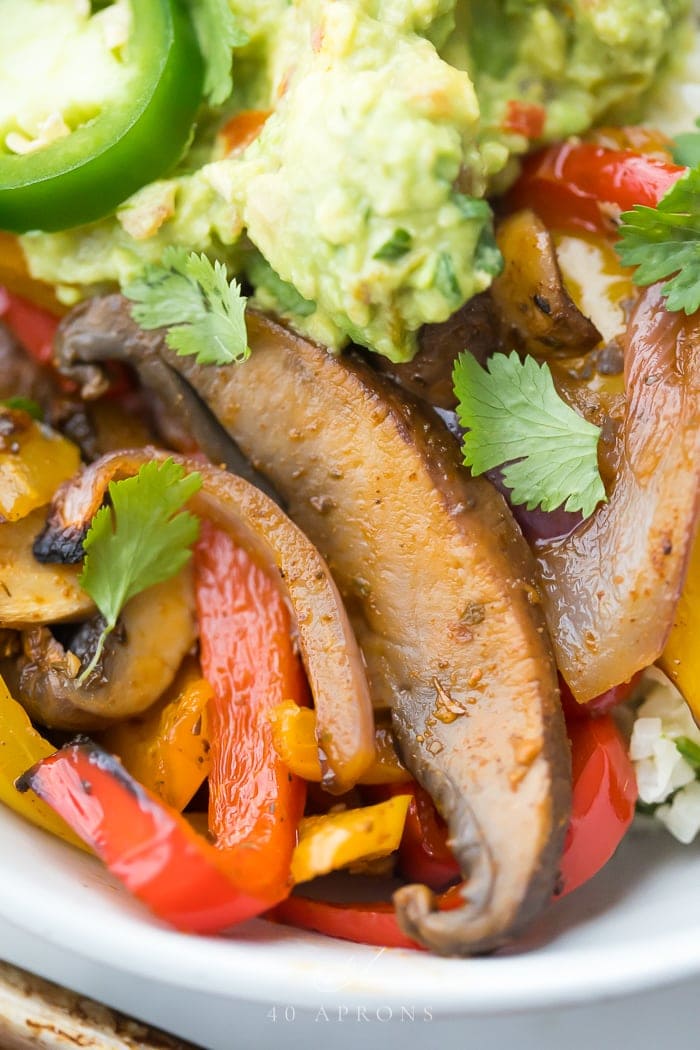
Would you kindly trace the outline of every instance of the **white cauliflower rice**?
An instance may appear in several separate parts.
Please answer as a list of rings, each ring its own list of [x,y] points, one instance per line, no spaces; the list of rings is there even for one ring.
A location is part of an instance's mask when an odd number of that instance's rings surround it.
[[[640,802],[650,806],[656,806],[653,816],[661,821],[678,840],[686,844],[691,843],[700,830],[700,782],[697,778],[699,769],[680,752],[679,745],[686,750],[695,743],[700,756],[700,732],[686,703],[676,688],[664,674],[655,668],[651,668],[645,674],[641,689],[643,700],[636,711],[628,752],[634,763]]]

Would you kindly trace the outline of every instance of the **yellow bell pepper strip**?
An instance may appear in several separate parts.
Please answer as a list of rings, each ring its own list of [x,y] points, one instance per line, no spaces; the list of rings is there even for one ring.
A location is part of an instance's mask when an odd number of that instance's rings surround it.
[[[54,811],[31,791],[20,793],[15,786],[15,781],[32,765],[53,754],[56,749],[35,730],[22,706],[10,694],[4,681],[0,677],[0,801],[33,824],[77,847],[87,849],[83,843]]]
[[[299,839],[292,857],[291,873],[295,883],[304,882],[352,863],[385,857],[399,848],[412,795],[398,795],[378,804],[302,819],[299,826]]]
[[[34,510],[49,503],[59,484],[73,476],[80,466],[80,452],[74,444],[36,421],[25,411],[0,405],[0,521],[13,522],[23,518]]]
[[[687,575],[676,610],[674,621],[664,650],[658,662],[660,667],[682,694],[696,719],[700,719],[700,648],[697,641],[700,636],[700,536],[698,536],[692,549]]]
[[[208,733],[207,706],[213,694],[211,685],[203,678],[197,660],[187,658],[172,685],[160,700],[142,716],[117,723],[99,735],[98,740],[104,748],[118,757],[128,772],[145,787],[178,811],[182,811],[192,798],[208,774],[210,767]]]
[[[272,728],[272,741],[281,760],[290,771],[305,780],[316,783],[321,782],[322,774],[316,734],[316,714],[313,709],[301,707],[292,700],[285,700],[270,710],[269,717]],[[358,784],[368,784],[404,783],[411,777],[397,756],[390,730],[385,726],[375,726],[376,756],[370,767],[359,777]]]

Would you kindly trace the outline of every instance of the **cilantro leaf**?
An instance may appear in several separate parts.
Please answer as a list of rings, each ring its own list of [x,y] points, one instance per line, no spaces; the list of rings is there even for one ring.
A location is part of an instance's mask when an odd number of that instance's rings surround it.
[[[84,682],[99,660],[107,637],[115,627],[120,613],[128,600],[146,589],[175,575],[191,557],[191,548],[199,535],[199,520],[181,507],[201,488],[201,475],[196,472],[186,475],[180,465],[169,459],[161,463],[154,461],[144,464],[134,477],[110,483],[108,492],[112,507],[102,507],[95,515],[83,544],[86,556],[79,581],[81,586],[93,599],[106,623],[92,660],[81,674],[79,682]]]
[[[221,365],[244,360],[249,356],[245,318],[246,301],[236,280],[229,282],[224,265],[217,260],[212,264],[205,254],[188,253],[185,249],[171,246],[164,251],[161,264],[148,264],[140,277],[123,288],[124,295],[135,303],[131,315],[145,330],[167,326],[166,343],[180,355],[195,355],[197,363]]]
[[[246,275],[257,289],[261,288],[275,299],[277,308],[284,313],[296,314],[301,317],[308,317],[316,311],[316,303],[303,297],[293,285],[281,279],[262,255],[258,252],[254,252],[246,262]]]
[[[464,218],[469,219],[478,219],[484,221],[491,221],[493,216],[492,210],[486,200],[469,196],[455,190],[451,195],[452,202],[457,206]]]
[[[678,751],[693,768],[696,772],[700,772],[700,744],[685,736],[680,736],[673,739]]]
[[[217,106],[223,103],[232,93],[232,53],[234,48],[244,46],[250,39],[239,23],[227,0],[195,0],[191,5],[191,11],[196,33],[205,62],[204,95],[211,105]]]
[[[456,306],[461,304],[463,298],[451,256],[446,251],[441,251],[438,256],[435,271],[434,281],[436,287],[447,302]]]
[[[21,396],[15,396],[0,401],[0,405],[12,410],[16,410],[23,411],[36,421],[43,421],[44,415],[42,408],[35,400]]]
[[[373,258],[382,261],[394,261],[402,257],[411,249],[412,243],[412,237],[409,231],[402,228],[397,228],[388,240],[374,253]]]
[[[464,462],[476,476],[496,467],[501,467],[505,484],[512,489],[512,501],[532,509],[538,506],[549,512],[563,505],[567,511],[582,510],[585,517],[591,513],[598,502],[607,499],[597,465],[598,428],[581,417],[558,396],[547,364],[540,365],[530,356],[521,361],[516,353],[493,355],[488,362],[488,372],[467,352],[463,352],[455,363],[453,378],[460,422],[468,430],[463,443]]]
[[[662,289],[668,311],[684,311],[689,315],[700,309],[700,168],[691,170],[674,184],[663,197],[656,208],[638,205],[623,213],[617,252],[624,265],[637,267],[634,278],[636,284],[644,287],[667,277]]]
[[[695,167],[700,166],[700,130],[699,131],[681,133],[676,136],[672,144],[672,154],[674,162],[679,165],[690,167]],[[696,128],[700,129],[700,118],[695,121]]]

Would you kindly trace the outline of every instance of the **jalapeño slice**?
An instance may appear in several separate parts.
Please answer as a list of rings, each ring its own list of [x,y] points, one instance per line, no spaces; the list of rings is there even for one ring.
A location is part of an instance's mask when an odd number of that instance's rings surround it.
[[[123,69],[111,97],[101,101],[98,111],[65,135],[45,144],[32,143],[26,152],[11,152],[6,134],[0,142],[0,228],[14,232],[62,230],[101,218],[143,185],[169,172],[187,146],[202,95],[203,61],[184,0],[132,0],[126,11],[130,17],[129,33],[118,53]],[[50,93],[61,73],[60,65],[49,74],[43,69],[27,68],[27,91],[36,96],[36,78],[45,77],[45,91]],[[24,0],[2,0],[3,13],[12,17],[13,6],[21,36]],[[28,34],[29,54],[37,55],[35,24]],[[81,55],[67,46],[64,59],[73,66]],[[23,99],[17,99],[17,110],[22,109]],[[0,65],[4,61],[0,42]]]

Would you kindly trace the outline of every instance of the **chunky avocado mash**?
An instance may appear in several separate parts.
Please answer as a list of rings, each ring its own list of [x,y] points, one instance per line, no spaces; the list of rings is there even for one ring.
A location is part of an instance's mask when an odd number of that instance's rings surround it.
[[[488,285],[499,266],[484,196],[511,177],[513,158],[538,143],[579,132],[640,102],[678,48],[691,0],[578,0],[544,3],[528,0],[296,0],[230,0],[237,23],[232,93],[218,110],[203,110],[191,151],[170,179],[146,186],[105,221],[57,234],[30,234],[22,240],[34,275],[63,285],[66,296],[83,294],[86,286],[130,280],[169,243],[209,253],[252,282],[259,300],[334,349],[352,340],[399,361],[412,357],[421,324],[445,320],[460,304]],[[260,134],[244,148],[224,154],[231,141],[215,130],[248,109],[259,111]]]

